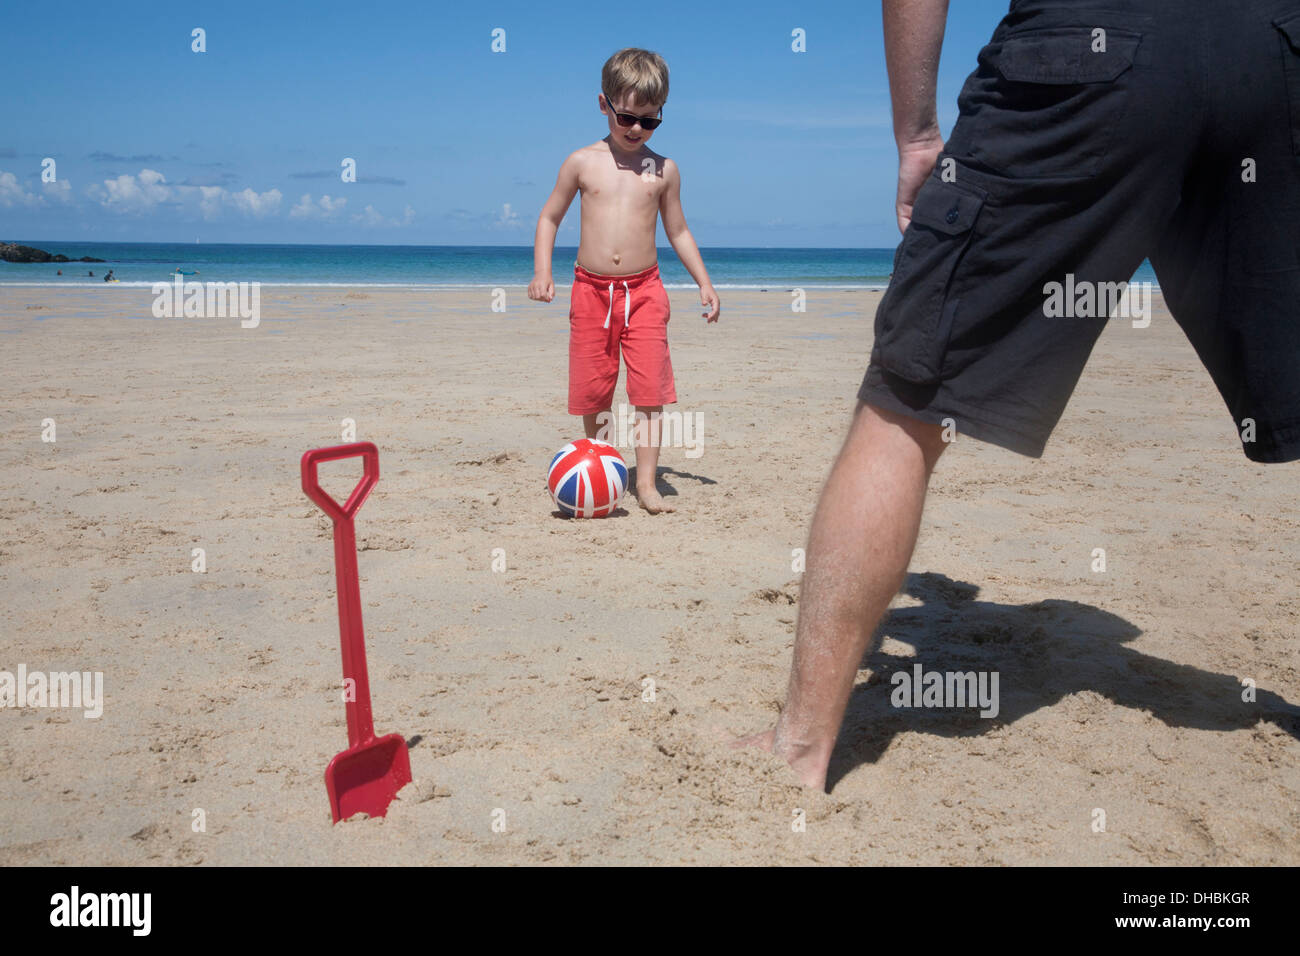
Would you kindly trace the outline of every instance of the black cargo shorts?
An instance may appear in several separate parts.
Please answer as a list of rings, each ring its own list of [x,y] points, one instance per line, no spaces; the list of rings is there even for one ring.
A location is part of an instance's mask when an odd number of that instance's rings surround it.
[[[951,418],[959,431],[1033,457],[1041,455],[1111,310],[1130,312],[1115,294],[1149,256],[1166,303],[1212,377],[1253,461],[1278,462],[1300,459],[1300,0],[1014,0],[961,91],[958,120],[933,172],[916,197],[912,222],[896,252],[894,275],[876,314],[874,347],[859,396],[864,402],[939,425]]]

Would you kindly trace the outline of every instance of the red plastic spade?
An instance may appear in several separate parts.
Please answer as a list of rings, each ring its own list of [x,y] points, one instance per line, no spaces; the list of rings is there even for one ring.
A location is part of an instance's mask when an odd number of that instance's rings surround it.
[[[408,750],[400,733],[375,738],[365,653],[353,517],[379,479],[378,452],[374,443],[362,442],[307,451],[301,459],[302,489],[333,520],[338,602],[344,681],[349,748],[335,755],[324,772],[334,823],[362,811],[372,817],[385,817],[388,806],[403,786],[411,781]],[[363,456],[364,475],[342,507],[318,484],[317,469],[320,462]]]

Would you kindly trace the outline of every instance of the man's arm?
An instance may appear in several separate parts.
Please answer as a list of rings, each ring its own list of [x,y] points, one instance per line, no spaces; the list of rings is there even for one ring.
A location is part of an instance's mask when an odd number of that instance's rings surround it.
[[[720,301],[710,281],[697,246],[687,226],[680,200],[680,174],[675,163],[665,158],[664,165],[665,188],[660,200],[660,211],[666,236],[684,266],[700,287],[701,303],[709,310],[703,314],[709,322],[717,321],[720,310]]]
[[[894,133],[899,152],[899,178],[896,211],[900,232],[910,223],[913,201],[932,169],[944,145],[937,121],[936,91],[938,67],[946,23],[948,0],[881,0],[887,68],[889,74]]]
[[[554,189],[541,210],[535,234],[534,247],[534,277],[528,288],[528,296],[533,299],[549,302],[554,299],[554,285],[552,275],[552,258],[555,239],[560,224],[578,189],[578,157],[576,153],[570,155],[561,166]]]

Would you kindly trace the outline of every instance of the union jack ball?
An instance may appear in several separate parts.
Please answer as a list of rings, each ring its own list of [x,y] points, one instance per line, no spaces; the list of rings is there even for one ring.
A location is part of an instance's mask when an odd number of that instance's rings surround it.
[[[553,458],[548,473],[548,488],[557,507],[569,516],[587,518],[608,516],[617,508],[627,485],[628,471],[623,458],[615,447],[600,440],[583,438],[565,445]]]

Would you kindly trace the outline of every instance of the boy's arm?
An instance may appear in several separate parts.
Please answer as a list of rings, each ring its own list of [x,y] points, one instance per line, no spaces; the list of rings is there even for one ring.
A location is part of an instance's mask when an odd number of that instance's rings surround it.
[[[720,301],[710,281],[697,246],[687,226],[680,202],[680,176],[677,166],[673,161],[665,159],[664,164],[665,188],[660,201],[660,211],[665,232],[672,246],[687,270],[700,287],[700,301],[708,310],[703,314],[709,322],[717,321],[720,311]]]
[[[528,288],[528,298],[549,302],[554,299],[554,285],[552,277],[552,257],[555,239],[560,224],[578,189],[579,156],[575,153],[569,156],[561,166],[555,187],[540,212],[534,240],[534,276]]]

